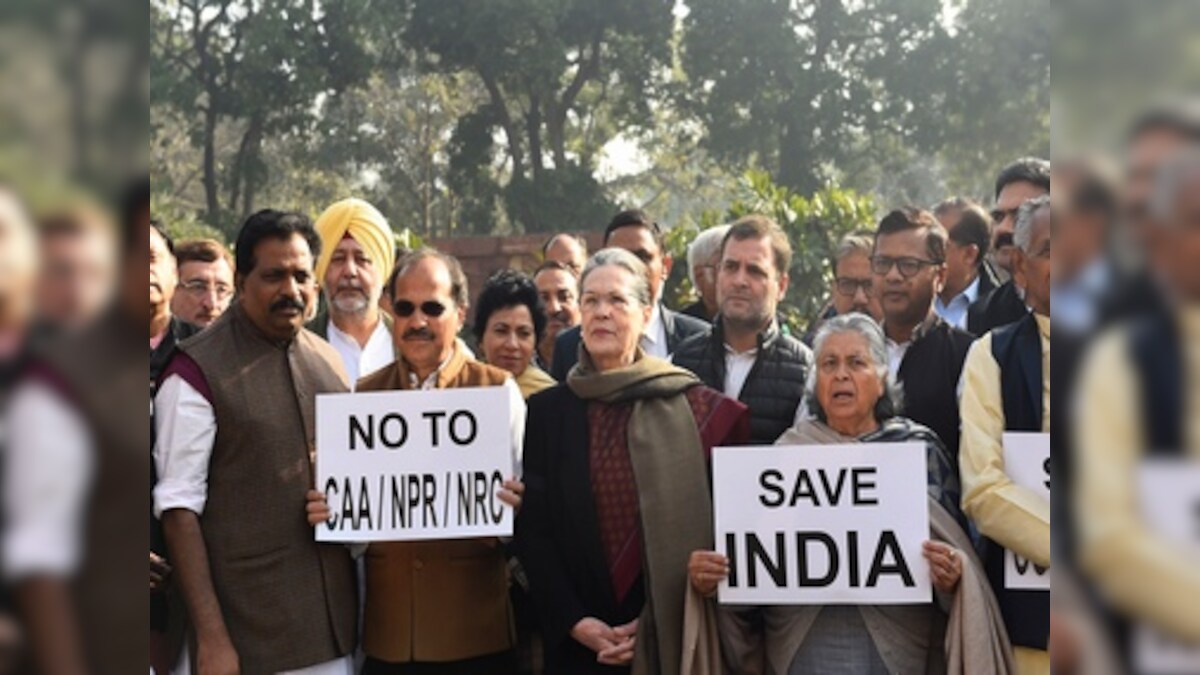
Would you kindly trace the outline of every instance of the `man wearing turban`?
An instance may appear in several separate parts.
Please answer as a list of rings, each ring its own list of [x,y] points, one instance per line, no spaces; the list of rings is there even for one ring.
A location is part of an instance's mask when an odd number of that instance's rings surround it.
[[[392,362],[395,357],[388,316],[380,311],[379,301],[383,286],[394,265],[394,245],[391,228],[380,212],[368,202],[355,198],[347,198],[328,207],[316,221],[315,226],[323,241],[315,271],[324,295],[325,309],[310,323],[309,328],[326,339],[340,355],[352,389],[358,379]]]

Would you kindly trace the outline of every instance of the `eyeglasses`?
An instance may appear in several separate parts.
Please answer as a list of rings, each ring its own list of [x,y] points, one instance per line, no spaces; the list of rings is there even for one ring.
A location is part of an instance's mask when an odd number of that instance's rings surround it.
[[[448,308],[441,303],[436,301],[425,301],[419,305],[421,312],[425,315],[432,318],[440,317]],[[393,303],[393,309],[396,315],[403,318],[411,317],[419,306],[410,301],[404,300],[398,300]]]
[[[941,265],[944,261],[907,257],[894,258],[885,256],[874,256],[870,259],[872,272],[877,275],[883,276],[889,273],[893,266],[897,267],[904,278],[910,278],[914,276],[924,267]]]
[[[858,279],[846,277],[840,277],[835,279],[835,287],[839,294],[848,297],[854,297],[860,287],[865,295],[869,298],[873,293],[873,279]]]
[[[188,282],[182,285],[182,289],[189,294],[197,297],[213,293],[218,299],[223,300],[229,298],[233,293],[233,289],[224,284],[211,284],[202,280],[197,279]]]

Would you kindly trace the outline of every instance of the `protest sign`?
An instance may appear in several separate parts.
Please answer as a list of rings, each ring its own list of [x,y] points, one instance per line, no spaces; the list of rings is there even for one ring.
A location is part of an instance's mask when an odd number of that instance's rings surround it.
[[[719,602],[735,604],[912,604],[932,601],[929,567],[921,552],[923,542],[929,538],[926,450],[921,443],[868,443],[824,446],[790,446],[718,448],[713,451],[713,470],[716,549],[730,560],[731,573],[719,589]]]
[[[1195,564],[1200,566],[1200,463],[1174,460],[1151,460],[1143,463],[1138,476],[1139,499],[1142,515],[1151,529]],[[1138,672],[1159,675],[1180,675],[1200,672],[1200,645],[1183,643],[1146,624],[1139,624],[1132,633],[1133,663]]]
[[[1046,433],[1008,432],[1003,435],[1005,471],[1013,483],[1029,490],[1049,503],[1051,498],[1050,483],[1051,460],[1050,455],[1050,435]],[[1035,564],[1010,550],[1005,550],[1005,588],[1017,590],[1050,590],[1051,575],[1049,569]]]
[[[330,542],[356,542],[443,539],[512,534],[512,509],[497,498],[502,484],[514,471],[510,428],[509,393],[503,386],[419,391],[363,392],[317,396],[316,486],[325,493],[333,518],[317,528],[317,540]]]

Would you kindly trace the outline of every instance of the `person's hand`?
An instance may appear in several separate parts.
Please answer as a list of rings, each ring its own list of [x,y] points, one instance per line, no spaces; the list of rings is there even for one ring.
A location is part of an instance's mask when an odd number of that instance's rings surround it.
[[[597,660],[600,664],[618,666],[630,664],[634,658],[636,643],[636,634],[638,623],[638,618],[633,621],[612,629],[619,642],[616,645],[598,653]]]
[[[693,587],[703,595],[707,597],[715,594],[719,585],[729,574],[729,563],[726,557],[714,551],[697,550],[691,553],[688,565],[689,579]]]
[[[332,515],[323,492],[314,489],[308,491],[306,495],[307,502],[306,506],[307,522],[314,527],[325,523],[329,521]]]
[[[198,643],[196,660],[197,668],[197,675],[240,675],[240,666],[238,656],[232,644],[227,639],[221,641],[208,643],[203,641]]]
[[[613,649],[619,645],[622,640],[612,628],[602,621],[593,617],[587,617],[578,621],[570,632],[570,636],[578,642],[599,655]]]
[[[523,483],[514,476],[502,483],[502,489],[498,493],[499,500],[513,508],[514,512],[518,511],[521,505],[525,487]]]
[[[929,563],[932,583],[940,591],[948,594],[954,592],[961,577],[963,561],[963,554],[954,548],[944,543],[932,541],[926,541],[923,545],[923,554]]]
[[[161,590],[165,587],[173,568],[166,561],[166,560],[152,551],[149,552],[150,574],[150,589],[152,592]]]

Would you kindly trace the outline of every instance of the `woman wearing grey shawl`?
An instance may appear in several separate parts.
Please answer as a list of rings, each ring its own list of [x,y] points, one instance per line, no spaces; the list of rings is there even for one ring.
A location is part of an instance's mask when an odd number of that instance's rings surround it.
[[[927,447],[928,487],[931,537],[923,546],[934,586],[934,602],[922,605],[776,606],[751,609],[720,607],[718,617],[721,650],[726,669],[736,673],[770,673],[774,675],[819,672],[824,674],[949,673],[1013,673],[1010,646],[997,605],[969,539],[958,506],[958,480],[944,446],[931,430],[895,414],[899,391],[888,375],[886,346],[881,328],[867,316],[854,313],[830,319],[814,337],[815,375],[808,380],[807,403],[811,416],[785,432],[776,443],[783,445],[922,441]],[[689,578],[695,594],[711,597],[728,572],[728,560],[714,551],[695,551],[689,561]]]

